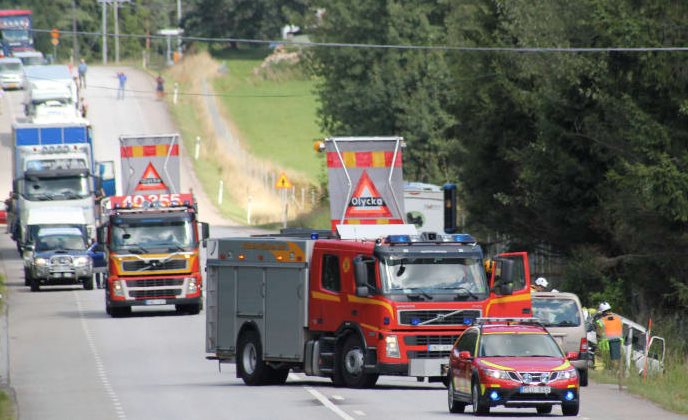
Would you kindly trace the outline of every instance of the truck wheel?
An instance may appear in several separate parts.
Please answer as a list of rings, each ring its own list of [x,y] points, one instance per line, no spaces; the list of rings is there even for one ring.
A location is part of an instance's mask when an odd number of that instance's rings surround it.
[[[175,305],[175,310],[176,308],[177,313],[182,314],[184,313],[192,315],[196,315],[200,313],[201,309],[201,305],[201,303],[197,304]]]
[[[40,290],[40,286],[39,279],[37,278],[31,278],[30,283],[31,292],[36,292]]]
[[[26,286],[30,286],[31,282],[31,275],[30,270],[25,267],[24,268],[24,285]]]
[[[269,366],[267,367],[270,372],[270,378],[268,382],[273,385],[281,385],[285,383],[289,374],[289,369],[275,369]]]
[[[262,347],[258,333],[256,331],[250,330],[243,333],[239,339],[237,357],[237,367],[239,375],[247,385],[253,386],[256,385],[263,385],[269,383],[270,377],[269,367],[263,362],[262,355]]]
[[[83,288],[86,290],[93,290],[94,286],[94,284],[93,277],[91,276],[83,279]]]
[[[368,388],[374,386],[380,374],[368,374],[364,372],[364,363],[365,357],[364,348],[359,339],[355,334],[349,334],[345,342],[341,355],[341,363],[340,363],[343,382],[347,387],[356,388]]]
[[[131,307],[111,307],[110,310],[110,315],[114,318],[119,318],[127,316],[131,314]]]
[[[579,385],[582,386],[588,386],[588,369],[586,368],[578,370],[579,378]]]

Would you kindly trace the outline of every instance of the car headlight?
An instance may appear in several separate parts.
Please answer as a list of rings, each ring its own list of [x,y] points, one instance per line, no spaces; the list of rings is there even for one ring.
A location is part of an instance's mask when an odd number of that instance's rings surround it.
[[[511,380],[511,378],[508,373],[508,372],[502,370],[488,369],[483,369],[484,374],[488,377],[497,379],[506,380]]]
[[[198,283],[196,277],[188,277],[184,279],[187,281],[187,294],[193,294],[198,292]]]
[[[400,350],[398,344],[398,340],[396,335],[389,335],[385,337],[386,349],[386,353],[387,357],[400,358]]]
[[[558,375],[556,379],[563,380],[567,380],[576,378],[578,376],[577,371],[576,369],[569,369],[571,370],[567,370],[558,372]]]
[[[34,260],[34,264],[37,266],[43,266],[47,265],[47,260],[44,258],[39,257]]]
[[[77,266],[85,266],[90,264],[90,258],[86,256],[82,256],[75,258],[74,263]]]

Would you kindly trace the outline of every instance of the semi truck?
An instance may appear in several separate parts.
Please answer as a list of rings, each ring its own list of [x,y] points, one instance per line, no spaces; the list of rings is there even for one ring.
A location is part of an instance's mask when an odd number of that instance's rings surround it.
[[[20,51],[29,51],[34,50],[34,45],[32,33],[32,10],[0,10],[0,56],[12,56],[13,53]]]
[[[181,313],[198,314],[202,308],[202,275],[200,269],[199,247],[208,236],[209,229],[208,224],[197,221],[197,205],[192,194],[179,192],[180,181],[179,134],[158,135],[120,135],[121,174],[122,188],[125,195],[108,197],[102,201],[102,225],[99,241],[105,244],[108,257],[108,267],[106,279],[106,312],[113,317],[127,316],[135,306],[174,305],[176,310]]]
[[[235,238],[210,238],[207,249],[206,351],[211,359],[224,363],[236,363],[237,376],[249,385],[283,383],[291,369],[312,376],[330,377],[335,384],[350,387],[371,387],[380,375],[404,375],[432,381],[445,381],[444,371],[452,345],[464,329],[479,317],[530,316],[530,275],[526,253],[502,254],[493,260],[490,278],[486,276],[482,249],[471,235],[424,232],[420,235],[406,234],[400,226],[389,225],[383,230],[378,227],[340,229],[338,234],[306,231],[306,235]],[[391,234],[379,236],[385,230]]]
[[[80,209],[84,213],[88,239],[95,238],[94,192],[99,189],[98,178],[93,175],[93,161],[92,140],[90,128],[87,124],[51,124],[41,125],[20,123],[13,125],[13,197],[16,216],[11,230],[18,249],[22,250],[28,238],[27,223],[29,212],[36,208],[68,207]]]
[[[200,269],[199,245],[208,237],[208,223],[197,223],[197,207],[192,194],[177,194],[173,193],[118,196],[108,197],[109,208],[104,215],[104,225],[98,242],[105,243],[108,266],[105,288],[106,313],[114,317],[128,316],[134,306],[145,306],[174,305],[176,310],[181,313],[198,314],[202,308],[202,275]]]

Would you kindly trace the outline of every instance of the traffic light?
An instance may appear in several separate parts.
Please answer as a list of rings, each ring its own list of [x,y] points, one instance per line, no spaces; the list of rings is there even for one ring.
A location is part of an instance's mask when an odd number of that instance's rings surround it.
[[[457,229],[457,188],[455,184],[446,184],[443,186],[444,194],[444,229],[445,233],[455,233]]]

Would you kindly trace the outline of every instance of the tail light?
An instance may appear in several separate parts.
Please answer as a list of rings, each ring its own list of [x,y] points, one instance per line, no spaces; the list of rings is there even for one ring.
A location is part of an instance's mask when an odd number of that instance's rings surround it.
[[[579,357],[581,357],[583,353],[587,353],[589,348],[588,346],[587,337],[583,337],[580,342]]]

